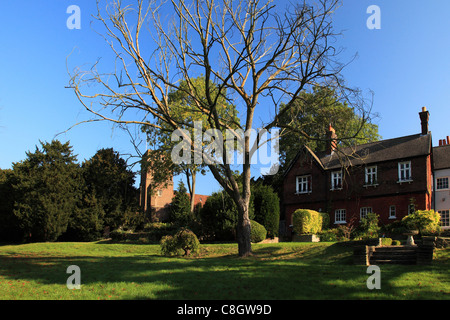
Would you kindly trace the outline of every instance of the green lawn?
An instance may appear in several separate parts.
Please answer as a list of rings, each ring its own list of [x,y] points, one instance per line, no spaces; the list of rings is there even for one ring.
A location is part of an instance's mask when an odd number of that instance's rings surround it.
[[[268,299],[272,300],[311,299],[450,299],[450,249],[437,249],[432,266],[412,266],[390,265],[381,266],[381,290],[369,290],[365,284],[369,275],[366,267],[352,265],[351,250],[332,243],[286,243],[253,245],[254,256],[244,259],[237,257],[237,244],[203,244],[199,255],[195,257],[165,257],[160,255],[158,245],[112,244],[105,242],[86,243],[40,243],[21,245],[0,245],[0,299],[94,299]],[[69,290],[66,286],[67,277],[66,268],[71,265],[78,265],[81,270],[81,290]]]

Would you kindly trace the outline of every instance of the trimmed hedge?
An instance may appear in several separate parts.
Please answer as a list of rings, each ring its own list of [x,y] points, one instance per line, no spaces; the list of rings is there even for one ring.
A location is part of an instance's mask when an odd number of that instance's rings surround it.
[[[305,209],[297,209],[293,214],[293,229],[296,234],[315,234],[319,233],[322,229],[323,217],[319,212],[313,210]]]
[[[267,231],[265,227],[261,224],[253,220],[250,220],[251,226],[251,242],[255,243],[260,242],[266,239],[267,233]]]

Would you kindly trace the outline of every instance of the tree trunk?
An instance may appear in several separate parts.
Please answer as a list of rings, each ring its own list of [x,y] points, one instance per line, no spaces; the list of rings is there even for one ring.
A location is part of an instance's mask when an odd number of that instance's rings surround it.
[[[247,206],[243,200],[238,207],[238,220],[237,233],[238,249],[238,253],[240,257],[247,257],[252,255],[251,242],[251,238],[250,236],[251,232],[251,228],[249,216],[248,204],[247,202]]]
[[[194,211],[195,201],[195,196],[196,176],[196,171],[194,170],[190,170],[188,167],[185,172],[187,180],[188,188],[190,196],[190,209],[191,215]],[[191,183],[191,179],[192,177],[192,181]]]
[[[196,177],[196,173],[194,172],[192,172],[192,185],[191,198],[191,213],[195,212],[194,211],[195,201],[195,195]]]

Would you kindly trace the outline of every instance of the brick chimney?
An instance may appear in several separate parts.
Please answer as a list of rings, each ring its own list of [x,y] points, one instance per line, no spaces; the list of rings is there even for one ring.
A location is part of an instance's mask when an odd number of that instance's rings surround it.
[[[422,107],[422,112],[419,113],[420,118],[421,122],[421,134],[424,135],[428,134],[429,132],[428,125],[429,117],[429,113],[426,108],[427,107]]]
[[[337,146],[337,136],[334,129],[330,123],[327,133],[326,131],[326,153],[329,154],[336,150]]]
[[[440,139],[439,142],[439,146],[443,146],[450,145],[450,137],[448,136],[447,135],[446,139]]]

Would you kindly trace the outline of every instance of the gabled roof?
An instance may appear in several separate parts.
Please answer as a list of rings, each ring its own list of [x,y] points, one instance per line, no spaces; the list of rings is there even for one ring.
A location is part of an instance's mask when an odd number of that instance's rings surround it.
[[[434,147],[433,150],[433,160],[434,170],[446,169],[450,168],[450,145],[443,145],[445,146]]]
[[[418,134],[391,139],[377,141],[360,145],[353,147],[346,147],[335,151],[330,155],[323,151],[314,153],[309,147],[304,147],[325,170],[336,169],[343,167],[372,164],[392,160],[411,158],[419,156],[429,155],[431,151],[432,142],[430,133],[425,135]],[[291,169],[292,165],[296,162],[301,151],[301,149],[286,171],[286,173]]]

